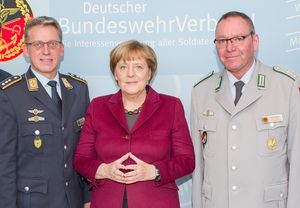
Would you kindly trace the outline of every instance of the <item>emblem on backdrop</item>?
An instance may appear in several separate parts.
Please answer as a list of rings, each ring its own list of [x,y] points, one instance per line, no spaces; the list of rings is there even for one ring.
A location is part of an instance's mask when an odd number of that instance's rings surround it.
[[[23,35],[24,33],[24,27],[26,23],[29,19],[33,18],[32,10],[26,0],[0,0],[0,62],[9,61],[15,58],[20,55],[23,51],[24,39]]]

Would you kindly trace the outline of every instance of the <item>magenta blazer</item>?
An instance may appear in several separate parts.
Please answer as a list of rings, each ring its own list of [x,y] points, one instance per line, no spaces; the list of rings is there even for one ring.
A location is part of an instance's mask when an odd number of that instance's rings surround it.
[[[91,203],[91,208],[121,208],[122,204],[125,186],[127,191],[127,196],[129,208],[180,208],[178,190],[175,180],[192,172],[195,166],[194,151],[190,136],[181,101],[177,98],[170,96],[156,93],[150,86],[147,86],[148,93],[140,114],[136,122],[130,132],[128,129],[122,101],[121,91],[115,94],[95,98],[91,103],[88,109],[81,135],[74,158],[74,165],[76,170],[83,176],[90,180],[93,187]],[[150,181],[139,182],[128,185],[118,183],[108,179],[95,180],[95,176],[96,170],[101,163],[110,163],[116,160],[128,152],[132,152],[136,156],[147,163],[156,165],[160,171],[161,177],[160,182]],[[123,163],[126,165],[135,163],[132,159],[128,159]]]

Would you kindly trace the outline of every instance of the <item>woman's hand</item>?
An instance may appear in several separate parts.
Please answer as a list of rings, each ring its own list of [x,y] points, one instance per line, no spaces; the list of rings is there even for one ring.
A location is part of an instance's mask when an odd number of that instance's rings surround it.
[[[136,182],[143,181],[151,180],[155,179],[156,175],[155,166],[150,164],[146,163],[135,156],[131,153],[128,154],[130,154],[129,157],[133,160],[134,160],[136,164],[128,165],[124,167],[124,169],[130,171],[124,174],[124,180],[123,182],[127,184],[131,184]]]
[[[124,179],[125,175],[121,170],[122,169],[126,169],[126,165],[125,167],[122,163],[129,158],[130,154],[131,153],[127,153],[120,158],[113,162],[108,164],[102,163],[98,168],[96,172],[95,178],[98,179],[110,179],[117,182],[122,183],[124,183]]]

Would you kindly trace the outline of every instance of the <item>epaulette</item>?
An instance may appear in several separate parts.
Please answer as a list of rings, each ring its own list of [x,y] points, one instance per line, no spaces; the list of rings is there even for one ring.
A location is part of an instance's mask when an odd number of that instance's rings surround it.
[[[68,73],[68,76],[74,79],[83,83],[87,84],[87,81],[81,78],[74,74],[70,73]]]
[[[22,81],[22,76],[16,75],[9,77],[4,80],[0,83],[0,87],[3,91],[4,90],[16,83],[20,81],[21,79]]]
[[[194,83],[194,87],[195,87],[200,83],[209,78],[214,74],[214,71],[211,71],[211,72],[200,80],[195,84]]]
[[[273,69],[274,71],[282,74],[292,79],[293,80],[295,80],[297,76],[296,74],[288,70],[288,69],[277,66],[274,66]]]

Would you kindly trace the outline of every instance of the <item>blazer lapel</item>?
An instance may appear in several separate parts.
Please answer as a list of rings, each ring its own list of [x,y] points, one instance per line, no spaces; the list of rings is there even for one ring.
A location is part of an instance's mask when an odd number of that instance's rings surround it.
[[[123,129],[127,132],[128,132],[128,127],[127,122],[125,116],[123,104],[122,99],[121,90],[120,90],[110,98],[108,104],[107,102],[108,107],[115,119]]]
[[[73,105],[76,98],[76,94],[74,92],[73,87],[71,87],[67,88],[65,84],[62,80],[62,79],[66,79],[67,81],[67,78],[62,76],[63,75],[59,74],[60,80],[61,91],[62,97],[62,119],[65,120],[68,118],[70,111],[71,110]]]
[[[25,77],[27,84],[28,89],[31,95],[42,104],[51,111],[58,116],[59,116],[59,113],[55,105],[55,104],[48,94],[44,88],[38,80],[31,71],[31,69],[30,69],[26,72]],[[36,79],[36,85],[37,85],[35,89],[31,88],[32,84],[31,80],[32,80],[35,82]]]
[[[140,115],[139,115],[137,120],[132,129],[132,133],[138,129],[146,122],[150,119],[157,109],[159,108],[160,104],[159,94],[153,90],[150,86],[147,86],[148,92],[146,99],[142,107],[142,109]]]
[[[235,107],[233,101],[229,86],[229,80],[224,70],[223,72],[220,76],[219,79],[221,79],[221,83],[218,83],[216,87],[217,94],[216,97],[216,101],[230,114],[232,114],[234,110]],[[219,87],[219,90],[218,88]]]

